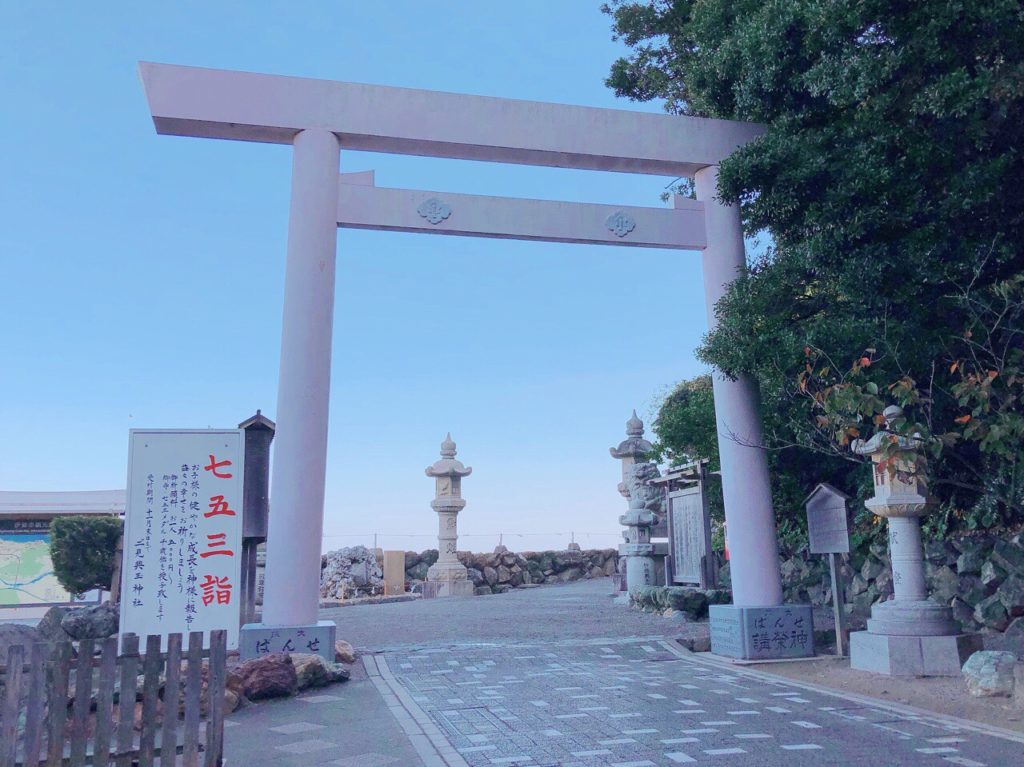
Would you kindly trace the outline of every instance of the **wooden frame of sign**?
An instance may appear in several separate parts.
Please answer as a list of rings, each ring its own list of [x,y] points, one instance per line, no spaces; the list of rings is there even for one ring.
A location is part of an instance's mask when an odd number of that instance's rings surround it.
[[[846,625],[843,593],[845,585],[839,566],[839,555],[849,553],[849,514],[847,506],[849,496],[827,483],[820,483],[805,500],[808,526],[809,548],[811,554],[828,554],[830,567],[836,640],[836,655],[844,658],[849,642],[849,631]]]
[[[708,474],[706,461],[699,461],[669,470],[664,476],[651,483],[664,485],[669,554],[666,558],[666,584],[693,585],[703,589],[716,587],[717,577],[712,547],[708,498],[705,491]],[[677,515],[688,513],[690,518],[688,524],[683,525]],[[683,557],[684,548],[693,553],[690,557]],[[693,519],[699,511],[700,519]]]

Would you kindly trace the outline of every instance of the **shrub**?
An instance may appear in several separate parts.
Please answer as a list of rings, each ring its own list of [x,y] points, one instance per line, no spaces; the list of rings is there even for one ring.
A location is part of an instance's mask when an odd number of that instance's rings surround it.
[[[68,516],[54,518],[50,526],[50,550],[55,574],[60,584],[72,594],[80,594],[93,589],[110,590],[114,571],[117,543],[122,533],[123,523],[119,518],[112,516]]]

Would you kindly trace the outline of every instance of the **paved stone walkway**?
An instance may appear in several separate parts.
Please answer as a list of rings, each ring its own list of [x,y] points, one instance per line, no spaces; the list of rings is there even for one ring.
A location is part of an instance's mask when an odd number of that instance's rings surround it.
[[[739,765],[806,765],[840,762],[846,765],[956,765],[1001,767],[1022,758],[1024,737],[1015,743],[958,722],[897,711],[881,703],[872,705],[793,685],[783,680],[703,662],[676,650],[668,641],[598,639],[586,642],[477,646],[389,653],[385,657],[390,672],[463,760],[448,763],[473,767],[649,767],[695,763]]]
[[[352,681],[325,694],[251,707],[234,716],[226,735],[228,764],[297,766],[323,764],[356,767],[664,767],[681,764],[798,766],[837,763],[856,766],[919,765],[985,767],[1024,764],[1024,737],[994,732],[982,726],[792,682],[687,653],[663,634],[679,634],[679,626],[612,605],[604,584],[591,582],[487,597],[336,610],[340,636],[350,638],[365,654]]]

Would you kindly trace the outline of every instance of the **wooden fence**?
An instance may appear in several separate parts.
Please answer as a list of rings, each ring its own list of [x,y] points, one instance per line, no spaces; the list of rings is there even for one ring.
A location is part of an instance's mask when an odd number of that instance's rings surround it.
[[[21,645],[10,646],[5,666],[0,667],[4,687],[0,704],[0,767],[76,767],[83,765],[130,767],[166,767],[177,764],[187,767],[221,767],[223,751],[224,693],[226,670],[226,632],[212,631],[208,648],[203,648],[203,632],[190,632],[185,651],[180,633],[167,636],[167,652],[161,652],[161,635],[147,636],[144,655],[139,653],[139,638],[132,634],[123,635],[120,655],[116,636],[98,643],[85,639],[77,644],[77,657],[71,642],[37,644],[28,651]],[[184,674],[181,661],[188,662]]]

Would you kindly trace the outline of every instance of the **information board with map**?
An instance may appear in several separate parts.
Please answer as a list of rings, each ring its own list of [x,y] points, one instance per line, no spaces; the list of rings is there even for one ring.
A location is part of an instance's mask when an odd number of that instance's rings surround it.
[[[53,566],[50,556],[49,519],[37,520],[0,520],[0,607],[23,606],[41,606],[67,604],[78,601],[60,585],[53,571]],[[85,598],[97,596],[94,591]]]

